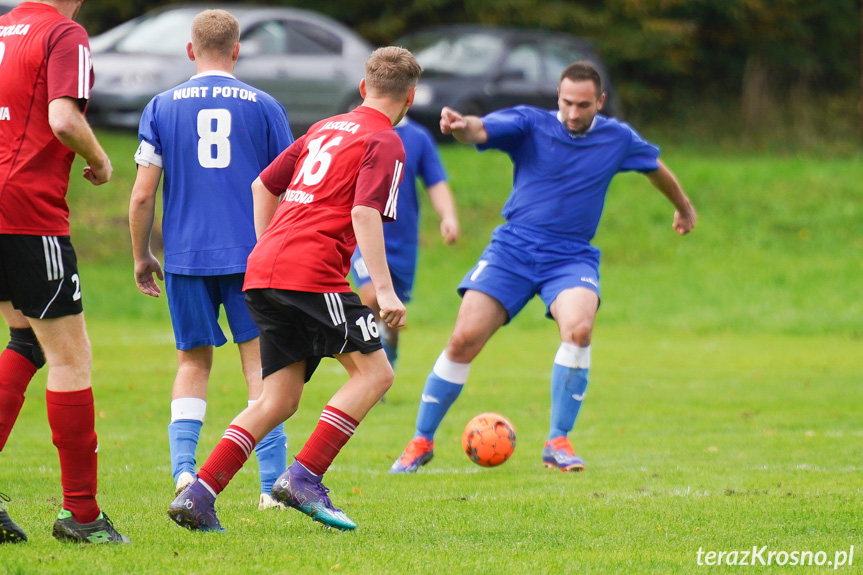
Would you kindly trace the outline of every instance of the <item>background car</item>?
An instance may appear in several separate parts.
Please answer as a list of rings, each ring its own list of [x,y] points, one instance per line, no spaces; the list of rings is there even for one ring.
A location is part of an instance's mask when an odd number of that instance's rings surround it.
[[[588,42],[575,36],[544,31],[470,25],[424,28],[404,36],[394,43],[412,51],[424,69],[409,116],[430,128],[437,137],[442,138],[439,128],[440,109],[449,106],[465,114],[483,115],[494,110],[521,104],[557,109],[557,88],[561,71],[572,61],[587,59],[596,65],[603,79],[603,88],[608,94],[603,113],[607,115],[619,115],[616,96],[605,68]]]
[[[0,15],[4,14],[10,11],[22,1],[25,0],[0,0]]]
[[[295,136],[301,135],[313,123],[323,118],[351,109],[362,102],[357,88],[364,73],[364,64],[374,47],[339,22],[315,12],[289,8],[232,5],[224,7],[239,19],[241,30],[241,49],[234,73],[236,77],[270,94],[285,106]],[[203,9],[217,7],[212,5],[176,5],[147,13],[91,39],[91,48],[96,78],[87,113],[88,119],[95,125],[136,130],[142,111],[153,96],[185,81],[195,73],[194,63],[188,60],[186,53],[192,19]]]

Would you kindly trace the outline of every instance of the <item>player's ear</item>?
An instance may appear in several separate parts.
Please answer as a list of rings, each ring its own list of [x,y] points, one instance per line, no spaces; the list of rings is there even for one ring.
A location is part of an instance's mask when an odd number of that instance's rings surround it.
[[[412,86],[414,87],[411,87],[407,95],[406,102],[408,108],[412,106],[414,101],[416,90],[416,86]]]
[[[359,87],[359,91],[362,98],[365,99],[367,95],[366,85],[365,78],[364,78],[360,80]]]
[[[188,42],[186,48],[188,58],[192,61],[195,61],[195,55],[193,45],[191,42]]]
[[[237,61],[238,59],[240,48],[240,43],[238,42],[239,43],[235,44],[232,50],[232,61]]]
[[[597,101],[597,110],[601,110],[606,100],[606,94],[604,91],[600,96]]]

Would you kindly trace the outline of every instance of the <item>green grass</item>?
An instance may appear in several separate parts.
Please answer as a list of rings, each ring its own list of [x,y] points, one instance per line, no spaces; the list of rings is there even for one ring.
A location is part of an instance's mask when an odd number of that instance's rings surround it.
[[[670,148],[663,153],[699,209],[700,221],[693,235],[681,239],[671,231],[671,206],[638,175],[623,175],[615,181],[596,243],[603,249],[603,304],[596,323],[589,395],[573,437],[588,466],[584,474],[551,473],[539,465],[549,415],[548,382],[558,335],[536,301],[496,336],[474,364],[467,387],[439,431],[435,460],[415,476],[393,477],[386,472],[411,435],[422,382],[448,336],[458,303],[454,287],[484,247],[508,191],[512,171],[506,157],[452,146],[442,150],[459,203],[464,235],[455,248],[442,247],[427,209],[421,269],[402,344],[396,382],[385,405],[376,406],[326,477],[334,499],[360,526],[354,534],[326,530],[295,511],[257,512],[257,473],[254,461],[239,473],[217,503],[226,535],[189,533],[172,525],[164,511],[172,498],[166,430],[175,356],[165,301],[142,297],[133,285],[125,218],[135,140],[124,135],[105,135],[117,172],[114,182],[99,189],[77,184],[70,193],[94,361],[93,376],[100,444],[100,503],[135,544],[122,548],[83,548],[56,543],[49,534],[60,496],[57,458],[45,417],[44,370],[34,379],[19,421],[0,460],[0,489],[14,497],[8,511],[31,536],[26,546],[0,546],[0,573],[415,573],[698,573],[697,550],[738,551],[766,545],[773,551],[825,551],[829,559],[853,545],[859,553],[849,571],[861,570],[860,471],[863,408],[860,391],[861,248],[859,187],[863,170],[859,156],[834,159],[699,153]],[[461,428],[481,411],[501,411],[515,424],[519,441],[513,458],[497,469],[481,469],[460,453]],[[245,401],[237,353],[227,347],[217,353],[199,458],[202,462]],[[298,414],[286,423],[292,455],[312,431],[323,405],[345,378],[336,362],[327,359],[308,387]],[[813,569],[773,567],[752,572],[807,572]],[[724,566],[710,572],[737,573],[743,568]]]

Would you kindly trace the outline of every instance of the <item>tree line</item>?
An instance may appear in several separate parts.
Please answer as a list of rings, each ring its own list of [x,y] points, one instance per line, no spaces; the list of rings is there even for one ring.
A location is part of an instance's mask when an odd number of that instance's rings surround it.
[[[346,24],[376,45],[392,44],[400,35],[427,25],[458,23],[476,23],[514,26],[572,33],[590,39],[616,81],[625,111],[647,119],[673,115],[683,106],[698,102],[731,105],[735,116],[745,125],[756,126],[776,104],[817,102],[824,97],[854,102],[861,86],[861,0],[578,0],[378,0],[372,3],[343,0],[259,0],[252,2],[237,1],[233,4],[287,5],[322,12]],[[102,0],[85,3],[80,20],[93,35],[159,6],[181,2],[172,0]]]

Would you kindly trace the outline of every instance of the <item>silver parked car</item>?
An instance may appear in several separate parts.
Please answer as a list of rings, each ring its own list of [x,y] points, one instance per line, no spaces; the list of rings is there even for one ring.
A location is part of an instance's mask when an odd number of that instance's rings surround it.
[[[364,73],[364,64],[373,49],[371,45],[345,26],[326,16],[310,11],[290,8],[232,5],[222,6],[238,18],[241,28],[241,50],[234,74],[240,79],[272,95],[285,106],[295,136],[301,135],[313,123],[323,118],[352,109],[361,102],[358,87]],[[221,6],[188,4],[171,6],[149,12],[91,39],[91,49],[97,81],[91,95],[87,116],[94,125],[136,130],[143,109],[153,96],[186,80],[195,73],[194,63],[188,60],[186,53],[192,20],[201,10]]]

